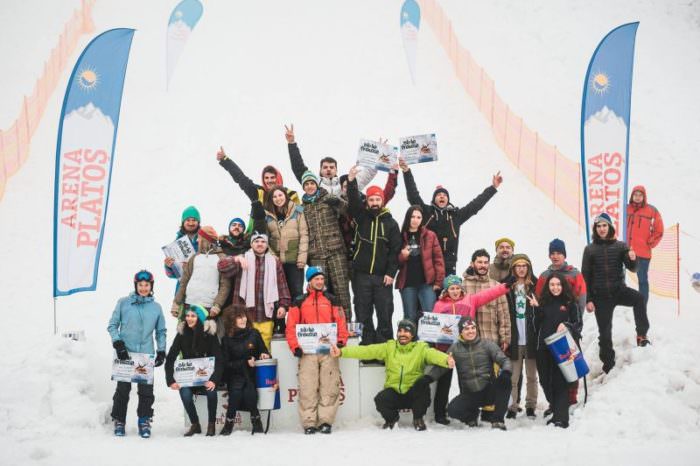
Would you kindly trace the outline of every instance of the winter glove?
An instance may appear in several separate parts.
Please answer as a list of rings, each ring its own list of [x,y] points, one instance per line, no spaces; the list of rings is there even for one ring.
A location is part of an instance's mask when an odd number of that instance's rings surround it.
[[[504,279],[502,283],[506,285],[506,288],[510,289],[517,280],[516,276],[510,275]]]
[[[118,340],[113,342],[113,347],[116,351],[118,359],[124,361],[124,360],[128,360],[130,356],[125,346],[125,344],[122,340]]]
[[[154,366],[157,367],[161,366],[164,362],[166,357],[166,355],[165,351],[157,351],[156,357],[155,359]]]
[[[171,307],[171,314],[172,316],[177,318],[180,314],[180,305],[174,302],[173,303]]]
[[[339,348],[342,348],[346,345],[342,342],[338,342],[336,346]]]
[[[499,388],[506,389],[510,389],[512,385],[511,379],[512,377],[512,372],[507,370],[501,370],[496,380],[496,384]]]
[[[297,347],[294,351],[294,356],[298,358],[301,358],[303,354],[303,352],[301,348]]]

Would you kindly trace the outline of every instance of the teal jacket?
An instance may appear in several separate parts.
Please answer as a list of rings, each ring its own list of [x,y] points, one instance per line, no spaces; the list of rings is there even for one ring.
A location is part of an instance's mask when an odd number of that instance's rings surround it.
[[[154,354],[153,336],[154,332],[158,351],[165,351],[166,345],[166,328],[165,321],[161,307],[152,297],[142,297],[133,292],[126,297],[121,298],[115,307],[107,328],[113,342],[119,340],[124,341],[126,348],[130,352]]]
[[[350,346],[342,348],[342,357],[369,360],[377,359],[385,361],[386,378],[384,388],[391,388],[402,394],[407,392],[419,378],[423,376],[426,365],[434,365],[447,368],[447,354],[430,347],[424,341],[412,342],[402,346],[395,340],[389,340],[384,343],[361,346]]]

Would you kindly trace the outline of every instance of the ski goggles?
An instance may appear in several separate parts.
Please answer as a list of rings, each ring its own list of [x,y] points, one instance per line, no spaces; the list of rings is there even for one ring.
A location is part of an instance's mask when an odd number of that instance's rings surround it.
[[[153,276],[150,272],[146,270],[142,270],[142,271],[137,272],[134,277],[134,282],[146,281],[151,282],[153,281]]]

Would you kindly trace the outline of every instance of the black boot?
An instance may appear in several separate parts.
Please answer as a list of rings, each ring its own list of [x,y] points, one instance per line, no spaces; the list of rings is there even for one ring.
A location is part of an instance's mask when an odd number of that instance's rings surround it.
[[[207,426],[207,429],[206,436],[215,436],[215,422],[209,422]]]
[[[264,432],[262,423],[260,415],[251,415],[252,433],[262,433]]]
[[[422,417],[413,420],[413,423],[415,430],[419,431],[423,431],[427,430],[427,428],[424,421]]]
[[[308,427],[304,429],[304,434],[307,435],[311,435],[316,433],[317,431],[316,427]]]
[[[229,420],[228,417],[225,421],[224,425],[219,434],[219,435],[223,435],[226,436],[231,435],[234,425],[234,420]]]
[[[332,430],[332,426],[330,424],[324,423],[320,425],[318,431],[323,434],[331,434]]]

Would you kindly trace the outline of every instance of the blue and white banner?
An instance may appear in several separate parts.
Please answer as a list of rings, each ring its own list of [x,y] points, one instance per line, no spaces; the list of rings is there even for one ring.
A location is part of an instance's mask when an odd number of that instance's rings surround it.
[[[110,183],[125,73],[134,30],[120,28],[104,32],[91,41],[80,56],[72,72],[64,99],[59,125],[56,157],[54,211],[54,297],[95,289],[109,195]]]
[[[199,0],[182,0],[175,8],[172,12],[169,19],[167,31],[167,56],[166,83],[169,84],[172,74],[187,41],[192,31],[200,19],[203,13],[203,7]]]
[[[581,159],[587,237],[590,242],[592,220],[602,212],[608,213],[613,220],[618,238],[625,238],[625,226],[629,157],[629,138],[631,93],[635,38],[639,22],[619,26],[607,34],[597,47],[589,64],[584,84],[581,119]]]
[[[420,8],[415,0],[406,0],[402,6],[400,16],[400,25],[403,43],[411,77],[413,83],[415,83],[416,65],[417,45],[418,33],[420,25]]]

